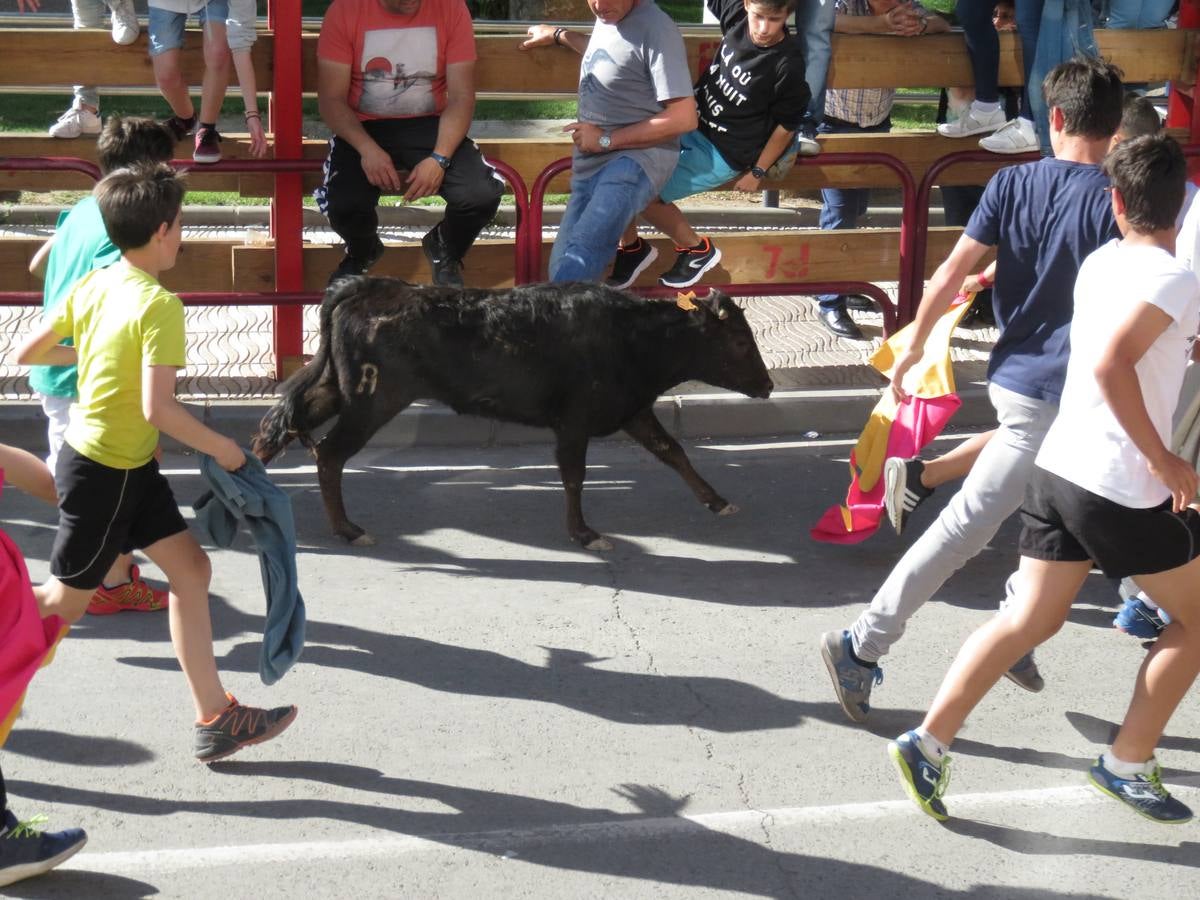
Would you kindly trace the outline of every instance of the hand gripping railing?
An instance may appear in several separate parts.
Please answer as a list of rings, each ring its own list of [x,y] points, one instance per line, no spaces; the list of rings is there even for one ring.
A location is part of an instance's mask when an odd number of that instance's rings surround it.
[[[890,169],[900,181],[903,199],[899,249],[898,298],[895,304],[879,287],[859,281],[762,283],[729,284],[717,285],[719,289],[733,295],[746,296],[787,293],[849,292],[867,295],[875,299],[883,313],[885,336],[891,334],[913,307],[910,270],[914,260],[914,200],[916,193],[914,180],[908,168],[895,156],[878,152],[823,153],[819,158],[799,158],[796,165],[847,166],[879,165]],[[530,193],[527,244],[530,250],[525,269],[531,281],[540,279],[542,270],[542,236],[545,196],[549,184],[555,177],[571,168],[571,158],[567,157],[552,162],[535,179]],[[655,296],[673,293],[656,289],[642,290],[638,293]]]

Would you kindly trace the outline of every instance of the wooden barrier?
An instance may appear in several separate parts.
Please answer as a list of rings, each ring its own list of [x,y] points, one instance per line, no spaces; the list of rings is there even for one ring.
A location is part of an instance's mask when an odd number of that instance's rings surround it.
[[[0,29],[0,88],[33,84],[70,86],[81,82],[97,82],[102,86],[140,86],[152,93],[154,83],[144,31],[133,45],[115,46],[105,30]],[[969,85],[973,81],[962,34],[931,35],[919,38],[835,34],[828,86],[837,88]],[[579,55],[563,47],[520,51],[520,35],[479,34],[476,38],[478,58],[476,77],[482,94],[527,94],[540,97],[550,93],[574,94],[578,84]],[[1100,53],[1121,66],[1129,82],[1176,80],[1190,84],[1196,72],[1196,32],[1185,30],[1129,31],[1098,30],[1095,34]],[[1013,86],[1023,83],[1019,35],[1000,34],[1000,84]],[[716,29],[685,29],[685,40],[693,73],[710,57],[721,39]],[[271,84],[274,43],[271,32],[263,32],[255,47],[254,60],[260,86]],[[203,68],[198,30],[190,33],[183,51],[183,74],[191,84],[200,84]],[[304,91],[316,91],[316,34],[304,34],[301,47]]]
[[[716,239],[723,252],[723,263],[706,275],[705,284],[859,280],[878,282],[897,281],[899,270],[899,229],[864,229],[853,231],[755,232],[719,235]],[[174,291],[268,291],[274,288],[273,248],[270,244],[250,245],[218,240],[189,239],[183,246],[175,268],[163,273],[162,282]],[[494,288],[513,285],[512,243],[505,240],[480,240],[469,253],[465,270],[469,286]],[[28,273],[28,264],[41,242],[26,238],[0,239],[0,270],[6,273],[5,291],[40,291],[42,283]],[[390,245],[371,274],[392,276],[428,284],[430,275],[424,255],[417,244]],[[304,291],[320,291],[341,257],[340,247],[308,245],[304,249]],[[962,230],[955,228],[930,229],[929,273],[948,252]],[[668,239],[655,240],[665,267],[674,252]],[[639,286],[652,286],[661,268],[652,266],[638,282]],[[544,241],[543,259],[549,259],[550,241]]]

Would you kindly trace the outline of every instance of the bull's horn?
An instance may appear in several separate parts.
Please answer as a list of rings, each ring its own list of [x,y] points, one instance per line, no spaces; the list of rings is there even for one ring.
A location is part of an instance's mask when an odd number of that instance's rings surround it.
[[[727,315],[726,311],[721,308],[721,293],[714,289],[710,288],[708,294],[703,298],[702,302],[711,313],[720,319],[725,319]]]

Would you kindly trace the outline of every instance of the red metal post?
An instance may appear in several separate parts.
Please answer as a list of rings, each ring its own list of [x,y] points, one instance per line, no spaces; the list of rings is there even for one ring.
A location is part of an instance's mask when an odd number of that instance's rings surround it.
[[[1195,115],[1195,97],[1183,94],[1173,82],[1169,94],[1167,124],[1171,127],[1185,127],[1189,129],[1189,143],[1200,143],[1200,117]],[[1200,29],[1200,0],[1181,0],[1177,27],[1181,29]],[[1198,61],[1198,68],[1192,88],[1194,92],[1200,84],[1200,61]]]
[[[269,107],[269,128],[274,138],[275,159],[300,160],[303,152],[301,0],[268,0],[268,24],[274,35],[273,78]],[[275,291],[294,293],[304,291],[302,242],[303,208],[303,175],[296,173],[276,173],[271,209],[270,226],[275,248]],[[302,310],[296,306],[276,306],[274,312],[274,350],[276,379],[284,378],[291,365],[298,363],[302,353]]]

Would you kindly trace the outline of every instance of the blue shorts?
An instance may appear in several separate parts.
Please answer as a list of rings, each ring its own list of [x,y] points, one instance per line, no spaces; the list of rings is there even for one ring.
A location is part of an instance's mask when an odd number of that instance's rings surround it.
[[[684,134],[681,138],[681,148],[677,167],[659,195],[662,200],[669,203],[692,195],[717,189],[740,175],[741,171],[730,167],[715,146],[698,130]]]
[[[184,41],[184,34],[188,14],[175,12],[150,5],[148,20],[149,52],[152,57],[173,50],[182,48]],[[228,0],[210,0],[207,4],[194,14],[198,24],[204,26],[210,21],[224,26],[228,15]]]

